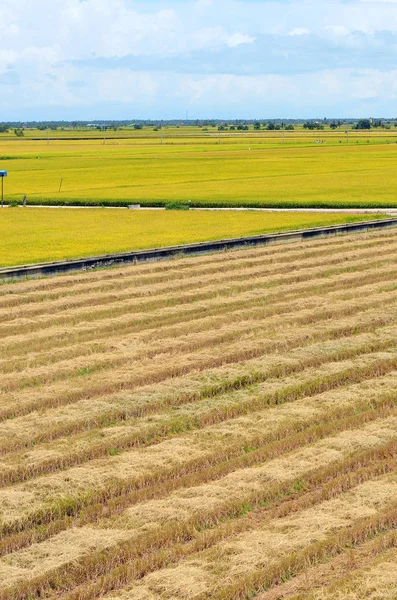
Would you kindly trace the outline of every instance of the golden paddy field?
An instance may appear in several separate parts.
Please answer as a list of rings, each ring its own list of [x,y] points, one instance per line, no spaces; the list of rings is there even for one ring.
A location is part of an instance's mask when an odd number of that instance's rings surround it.
[[[279,598],[314,600],[394,599],[397,581],[397,229],[310,242],[218,254],[2,285],[0,289],[0,530],[0,599],[127,600],[272,600]]]
[[[350,132],[348,144],[344,132],[286,132],[283,143],[282,132],[263,132],[225,133],[219,136],[217,131],[194,133],[192,127],[155,132],[148,128],[140,132],[122,131],[110,133],[105,145],[98,131],[51,132],[49,141],[31,139],[37,132],[29,132],[21,139],[0,134],[0,168],[10,171],[6,182],[6,201],[20,203],[25,193],[29,202],[38,204],[127,205],[133,203],[160,207],[171,202],[190,202],[195,206],[342,207],[397,206],[396,192],[397,182],[397,130],[374,132]],[[64,139],[68,135],[83,137],[93,135],[93,139]],[[38,132],[41,139],[46,132]]]
[[[148,210],[130,211],[118,209],[8,208],[0,209],[0,267],[22,264],[74,258],[202,241],[252,235],[277,231],[343,223],[379,218],[381,215],[357,215],[289,212],[285,213],[197,211],[166,211]]]

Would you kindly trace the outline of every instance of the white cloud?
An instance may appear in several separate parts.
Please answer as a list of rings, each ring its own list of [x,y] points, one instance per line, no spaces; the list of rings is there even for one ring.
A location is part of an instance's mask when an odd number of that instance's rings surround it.
[[[394,53],[392,42],[384,45],[378,36],[397,33],[397,0],[304,0],[255,2],[248,0],[199,0],[146,2],[142,0],[29,0],[0,0],[0,103],[3,115],[15,107],[27,112],[31,106],[74,106],[91,108],[94,114],[96,105],[129,104],[135,111],[145,111],[149,105],[160,117],[165,109],[171,111],[175,100],[185,107],[195,104],[197,113],[231,107],[246,114],[256,106],[255,113],[265,115],[268,110],[283,111],[286,116],[293,110],[311,112],[333,102],[336,108],[346,106],[346,114],[361,102],[390,103],[391,108],[396,97],[397,77],[389,63],[385,66],[381,63],[385,46]],[[189,70],[190,59],[199,63],[200,57],[212,67],[221,64],[224,71],[211,75],[193,75]],[[367,69],[365,54],[360,55],[363,39],[371,39],[372,48],[379,52],[379,69]],[[183,62],[185,74],[173,72],[154,72],[162,59],[175,57],[174,65]],[[355,69],[329,69],[327,64],[333,53],[349,66],[349,55],[355,56]],[[326,49],[315,73],[300,73],[296,65],[309,71],[311,58],[322,43]],[[258,63],[269,70],[282,63],[288,74],[254,75]],[[243,56],[254,74],[248,76],[233,74]],[[141,57],[150,60],[150,71],[136,65]],[[276,36],[274,45],[262,41],[269,35]],[[302,52],[302,58],[294,55],[294,49]]]
[[[331,25],[326,27],[326,30],[330,32],[339,37],[343,37],[348,36],[351,32],[352,31],[343,25]]]
[[[289,37],[290,36],[299,36],[310,35],[310,30],[306,28],[295,28],[288,32]]]
[[[7,68],[10,64],[14,63],[17,57],[17,53],[11,50],[4,49],[0,49],[0,71]]]
[[[251,44],[255,42],[255,37],[250,36],[246,34],[240,33],[234,33],[233,35],[226,37],[226,44],[231,48],[239,46],[245,44]]]
[[[227,117],[248,116],[263,118],[281,116],[323,116],[324,109],[331,116],[343,116],[342,108],[348,104],[353,109],[373,113],[373,106],[376,101],[395,103],[397,96],[397,70],[383,72],[373,69],[363,70],[339,69],[331,71],[326,70],[312,74],[240,76],[232,75],[208,75],[196,76],[179,74],[134,72],[125,68],[92,71],[87,67],[83,69],[65,65],[60,69],[47,74],[48,78],[45,86],[33,76],[22,89],[18,89],[20,105],[31,110],[37,107],[75,107],[75,118],[87,113],[94,118],[97,114],[96,106],[125,106],[123,114],[143,118],[182,114],[188,106],[191,116],[223,116]],[[0,107],[4,112],[10,100],[9,93],[0,97]],[[371,108],[366,109],[368,102]]]

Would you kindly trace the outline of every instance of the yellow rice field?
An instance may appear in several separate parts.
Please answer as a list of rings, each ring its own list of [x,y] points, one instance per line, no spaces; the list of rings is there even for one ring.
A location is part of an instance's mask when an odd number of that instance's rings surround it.
[[[278,231],[337,224],[379,218],[383,215],[360,215],[336,213],[310,213],[288,212],[284,213],[252,212],[183,211],[175,210],[170,211],[103,209],[33,208],[6,208],[0,211],[0,266],[6,266],[69,259],[164,246],[260,234]]]
[[[105,145],[101,139],[33,139],[0,137],[0,168],[9,172],[4,186],[6,202],[21,203],[25,194],[30,204],[126,206],[137,202],[144,206],[163,206],[172,202],[188,203],[200,207],[315,207],[338,208],[397,207],[395,162],[397,151],[397,128],[390,131],[351,132],[348,141],[344,132],[286,132],[283,142],[282,132],[228,132],[219,136],[217,131],[194,134],[182,128],[163,132],[145,131],[134,136],[107,140]]]
[[[319,600],[394,599],[397,585],[397,285],[397,229],[240,251],[1,285],[0,290],[0,600],[54,599],[73,600],[272,600],[279,598]]]

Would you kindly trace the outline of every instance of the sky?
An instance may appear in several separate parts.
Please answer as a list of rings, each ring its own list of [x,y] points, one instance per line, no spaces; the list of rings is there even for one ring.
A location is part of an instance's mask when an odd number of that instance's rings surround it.
[[[64,0],[0,0],[0,121],[14,120],[179,119],[237,119],[368,117],[397,117],[397,0]]]

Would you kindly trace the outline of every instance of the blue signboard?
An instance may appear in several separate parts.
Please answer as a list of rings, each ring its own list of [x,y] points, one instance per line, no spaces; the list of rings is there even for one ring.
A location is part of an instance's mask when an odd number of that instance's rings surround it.
[[[0,177],[6,177],[8,174],[8,172],[3,170],[0,170]]]

